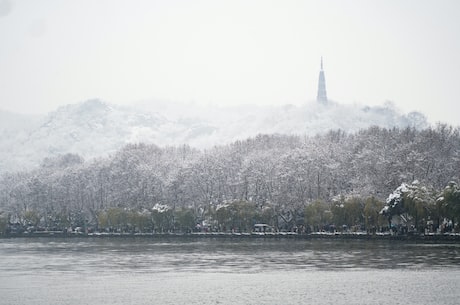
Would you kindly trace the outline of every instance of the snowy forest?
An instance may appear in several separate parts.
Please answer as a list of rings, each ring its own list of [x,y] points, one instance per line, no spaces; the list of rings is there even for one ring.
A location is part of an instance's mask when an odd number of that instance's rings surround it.
[[[460,164],[460,130],[444,123],[423,130],[373,127],[353,133],[338,130],[315,136],[262,135],[205,150],[194,149],[189,146],[159,147],[152,144],[128,144],[111,156],[84,161],[78,154],[67,154],[43,160],[39,168],[31,171],[4,173],[0,178],[0,232],[44,230],[52,231],[73,230],[77,228],[95,232],[190,232],[196,230],[227,232],[252,232],[255,223],[266,224],[280,231],[308,232],[326,230],[352,230],[381,231],[402,219],[405,227],[421,232],[428,230],[435,232],[458,229],[455,225],[460,219],[460,189],[458,185]]]

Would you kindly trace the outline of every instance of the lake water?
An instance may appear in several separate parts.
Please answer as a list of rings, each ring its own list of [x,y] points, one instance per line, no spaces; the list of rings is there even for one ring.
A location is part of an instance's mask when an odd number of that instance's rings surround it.
[[[71,305],[80,304],[248,304],[460,304],[460,244],[448,244],[406,243],[399,241],[265,239],[259,238],[50,238],[16,238],[12,239],[0,239],[0,304],[67,304]]]

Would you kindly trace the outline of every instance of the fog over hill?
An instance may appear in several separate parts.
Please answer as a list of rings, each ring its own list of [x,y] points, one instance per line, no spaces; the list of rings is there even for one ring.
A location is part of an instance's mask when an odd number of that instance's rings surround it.
[[[141,103],[133,107],[119,106],[95,99],[64,106],[44,116],[28,116],[0,111],[0,172],[23,170],[37,167],[44,158],[67,153],[74,153],[88,159],[113,153],[128,143],[154,143],[160,146],[171,146],[186,144],[197,148],[204,149],[241,140],[261,134],[280,134],[313,135],[326,132],[331,129],[340,129],[347,132],[353,132],[375,125],[385,128],[397,127],[401,128],[410,127],[421,129],[428,126],[427,120],[423,114],[416,112],[402,114],[390,103],[375,107],[334,103],[323,105],[313,102],[300,106],[291,105],[277,106],[257,106],[251,105],[228,107],[202,106],[161,101]]]

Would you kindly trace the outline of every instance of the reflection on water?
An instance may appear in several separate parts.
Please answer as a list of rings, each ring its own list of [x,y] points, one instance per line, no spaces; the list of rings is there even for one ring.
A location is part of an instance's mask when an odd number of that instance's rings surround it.
[[[411,269],[459,267],[460,259],[460,244],[438,244],[408,243],[397,241],[329,240],[251,239],[238,239],[186,238],[182,239],[116,238],[84,238],[58,239],[34,238],[32,239],[10,239],[0,240],[0,254],[3,258],[2,267],[23,272],[69,271],[89,272],[122,271],[127,270],[135,272],[194,271],[245,272],[258,272],[266,270],[279,270],[320,269],[329,270],[349,268],[354,269]]]
[[[460,278],[460,244],[438,244],[408,243],[397,241],[260,239],[216,238],[69,238],[17,238],[0,240],[0,304],[144,304],[292,304],[307,303],[344,304],[456,304],[460,295],[456,284]]]

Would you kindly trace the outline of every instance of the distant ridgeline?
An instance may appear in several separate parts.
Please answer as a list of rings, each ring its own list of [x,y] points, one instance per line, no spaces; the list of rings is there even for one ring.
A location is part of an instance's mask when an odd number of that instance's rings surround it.
[[[407,127],[423,129],[429,126],[424,115],[417,112],[402,114],[390,103],[380,106],[369,107],[356,105],[337,104],[327,99],[325,85],[320,82],[318,90],[318,101],[301,106],[288,105],[282,106],[237,106],[230,108],[207,107],[156,102],[141,106],[148,109],[122,107],[95,100],[64,106],[45,116],[33,117],[0,112],[0,172],[26,170],[37,167],[43,159],[68,153],[78,154],[87,159],[104,156],[114,153],[128,143],[149,143],[161,146],[179,146],[185,144],[200,149],[208,149],[216,145],[228,144],[262,134],[279,134],[305,136],[312,136],[326,133],[330,130],[339,130],[352,133],[374,126],[390,129],[395,128],[403,129]],[[320,74],[320,80],[324,79],[324,74]]]
[[[353,133],[333,131],[314,136],[276,135],[262,135],[200,151],[187,145],[162,148],[152,144],[129,144],[109,156],[86,161],[78,155],[68,154],[46,159],[39,168],[29,171],[3,174],[0,178],[0,232],[11,232],[45,230],[56,231],[80,229],[107,232],[189,232],[195,230],[230,232],[249,232],[257,222],[279,230],[306,232],[328,230],[364,230],[377,233],[395,227],[406,232],[447,232],[457,230],[460,217],[460,192],[458,184],[460,163],[460,130],[443,124],[425,129],[372,127]]]

